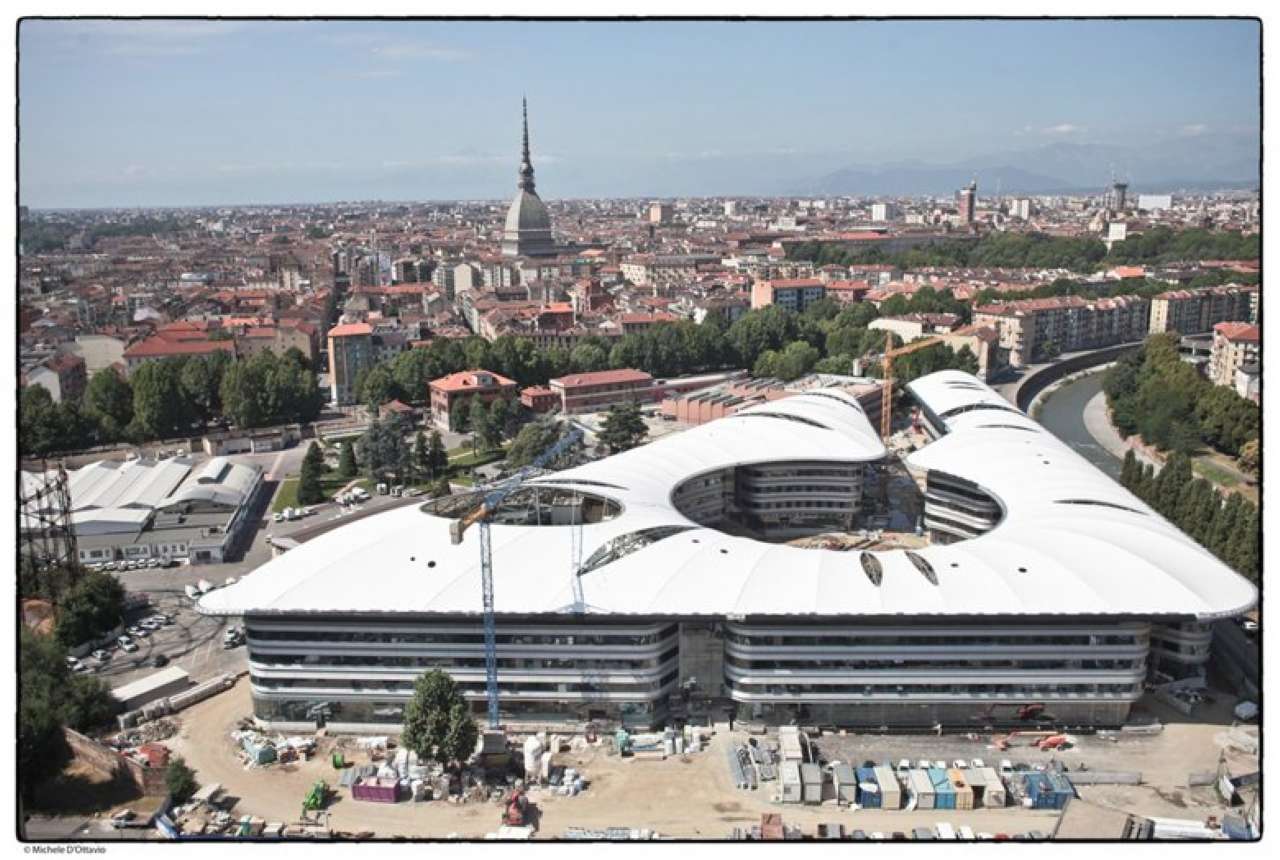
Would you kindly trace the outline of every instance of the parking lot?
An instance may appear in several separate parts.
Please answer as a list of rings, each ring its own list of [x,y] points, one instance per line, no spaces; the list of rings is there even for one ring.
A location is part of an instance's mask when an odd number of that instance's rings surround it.
[[[152,606],[131,613],[126,619],[128,625],[135,625],[140,620],[157,612],[164,613],[173,619],[173,623],[162,627],[144,637],[131,636],[138,649],[131,653],[117,646],[104,664],[88,656],[82,662],[111,687],[121,686],[158,671],[154,662],[157,655],[163,655],[171,666],[178,666],[187,671],[194,682],[200,682],[227,672],[236,672],[246,668],[246,649],[242,646],[228,650],[222,648],[224,630],[239,620],[206,616],[196,612],[191,601],[184,594],[169,592],[152,592]]]

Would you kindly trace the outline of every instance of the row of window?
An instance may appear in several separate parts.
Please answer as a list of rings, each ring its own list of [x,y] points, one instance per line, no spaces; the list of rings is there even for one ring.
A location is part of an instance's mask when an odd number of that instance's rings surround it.
[[[655,681],[632,683],[595,683],[590,681],[572,682],[498,682],[499,693],[520,694],[545,693],[549,694],[566,693],[580,694],[603,693],[619,693],[639,695],[658,693],[675,683],[678,678],[678,671],[674,671]],[[285,690],[330,690],[342,694],[381,693],[409,696],[415,687],[413,681],[370,681],[316,678],[298,679],[253,677],[253,684],[258,690],[270,692]],[[465,694],[483,697],[486,693],[486,683],[481,680],[474,682],[460,681],[457,686]]]
[[[251,624],[248,631],[251,641],[260,642],[276,641],[393,644],[484,644],[484,632],[431,633],[396,632],[372,630],[354,631],[328,630],[313,627],[290,630],[254,628]],[[675,636],[677,628],[673,624],[653,634],[604,634],[592,633],[570,634],[553,633],[541,634],[502,634],[500,627],[496,637],[496,644],[525,645],[575,646],[641,646],[657,644]]]
[[[1020,696],[1036,698],[1067,695],[1082,696],[1139,696],[1142,691],[1142,682],[1111,684],[969,684],[841,685],[785,684],[749,684],[727,679],[731,690],[747,695],[788,696],[847,694],[854,696],[887,697],[918,694],[927,695]]]
[[[389,655],[257,654],[253,657],[254,663],[265,668],[282,668],[294,666],[319,666],[332,667],[355,666],[395,668],[484,669],[484,657],[436,657]],[[643,671],[655,669],[678,656],[678,648],[671,648],[655,659],[554,659],[544,658],[524,659],[499,656],[497,662],[499,671],[535,670],[610,671]]]
[[[935,648],[942,646],[981,647],[996,645],[1025,646],[1060,645],[1067,646],[1093,646],[1106,645],[1129,646],[1147,646],[1148,638],[1145,633],[1091,634],[1071,634],[1031,633],[1023,635],[1002,635],[983,628],[975,628],[973,634],[958,636],[930,636],[893,634],[881,635],[869,629],[856,635],[834,635],[826,636],[789,634],[783,635],[743,634],[730,629],[725,632],[726,642],[755,646],[877,647],[892,646],[918,646]]]
[[[936,659],[911,659],[767,660],[746,659],[727,654],[725,662],[729,665],[749,671],[788,671],[845,670],[849,671],[971,669],[988,670],[1086,670],[1111,671],[1140,669],[1146,664],[1143,658],[1095,659],[1005,659],[999,658],[958,660]]]

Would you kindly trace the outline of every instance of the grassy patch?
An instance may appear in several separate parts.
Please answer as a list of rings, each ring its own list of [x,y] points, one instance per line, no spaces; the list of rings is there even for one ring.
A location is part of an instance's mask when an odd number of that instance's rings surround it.
[[[1208,460],[1197,459],[1192,462],[1194,472],[1225,488],[1232,488],[1240,483],[1238,476],[1232,472]]]
[[[272,513],[281,512],[287,507],[299,507],[297,496],[298,486],[300,481],[300,477],[291,477],[282,482],[273,502],[272,507]],[[327,500],[332,498],[335,493],[352,479],[339,477],[336,473],[328,473],[320,478],[321,489]],[[367,479],[361,479],[357,485],[369,490],[371,485]]]

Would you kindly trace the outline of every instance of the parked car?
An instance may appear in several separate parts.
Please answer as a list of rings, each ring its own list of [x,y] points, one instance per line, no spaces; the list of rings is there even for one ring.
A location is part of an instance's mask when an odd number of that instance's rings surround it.
[[[80,660],[71,656],[65,658],[66,665],[73,671],[81,671],[84,667]]]
[[[169,658],[163,654],[156,654],[151,661],[151,665],[156,668],[161,668],[165,666],[169,663]]]
[[[411,487],[405,491],[405,495],[409,497],[417,497],[423,493],[422,489],[415,487]]]
[[[278,523],[284,521],[284,516],[282,512],[275,512],[272,516],[272,521]]]
[[[147,567],[152,569],[160,567],[160,560],[152,558],[147,561]]]
[[[110,652],[104,649],[98,649],[93,652],[91,656],[100,663],[104,663],[110,660],[111,656]]]
[[[900,774],[908,772],[911,768],[911,764],[909,759],[903,759],[898,762],[896,770]]]
[[[971,767],[975,769],[980,769],[986,767],[984,760],[979,758],[975,758],[971,760]]]
[[[955,769],[963,770],[969,767],[969,764],[965,760],[957,759],[952,762]]]
[[[141,627],[135,625],[127,628],[127,633],[134,638],[145,638],[149,635],[148,631]]]
[[[117,642],[121,649],[131,653],[137,651],[138,647],[129,636],[121,636],[117,638]]]

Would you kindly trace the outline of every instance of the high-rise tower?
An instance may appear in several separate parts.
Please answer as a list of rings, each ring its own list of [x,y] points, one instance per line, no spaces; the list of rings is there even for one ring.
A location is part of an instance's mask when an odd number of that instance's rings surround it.
[[[527,101],[522,99],[523,113],[523,132],[522,155],[518,177],[518,190],[510,206],[505,223],[502,242],[502,253],[504,257],[541,256],[553,256],[557,253],[554,244],[548,210],[537,194],[530,152],[528,126]]]

